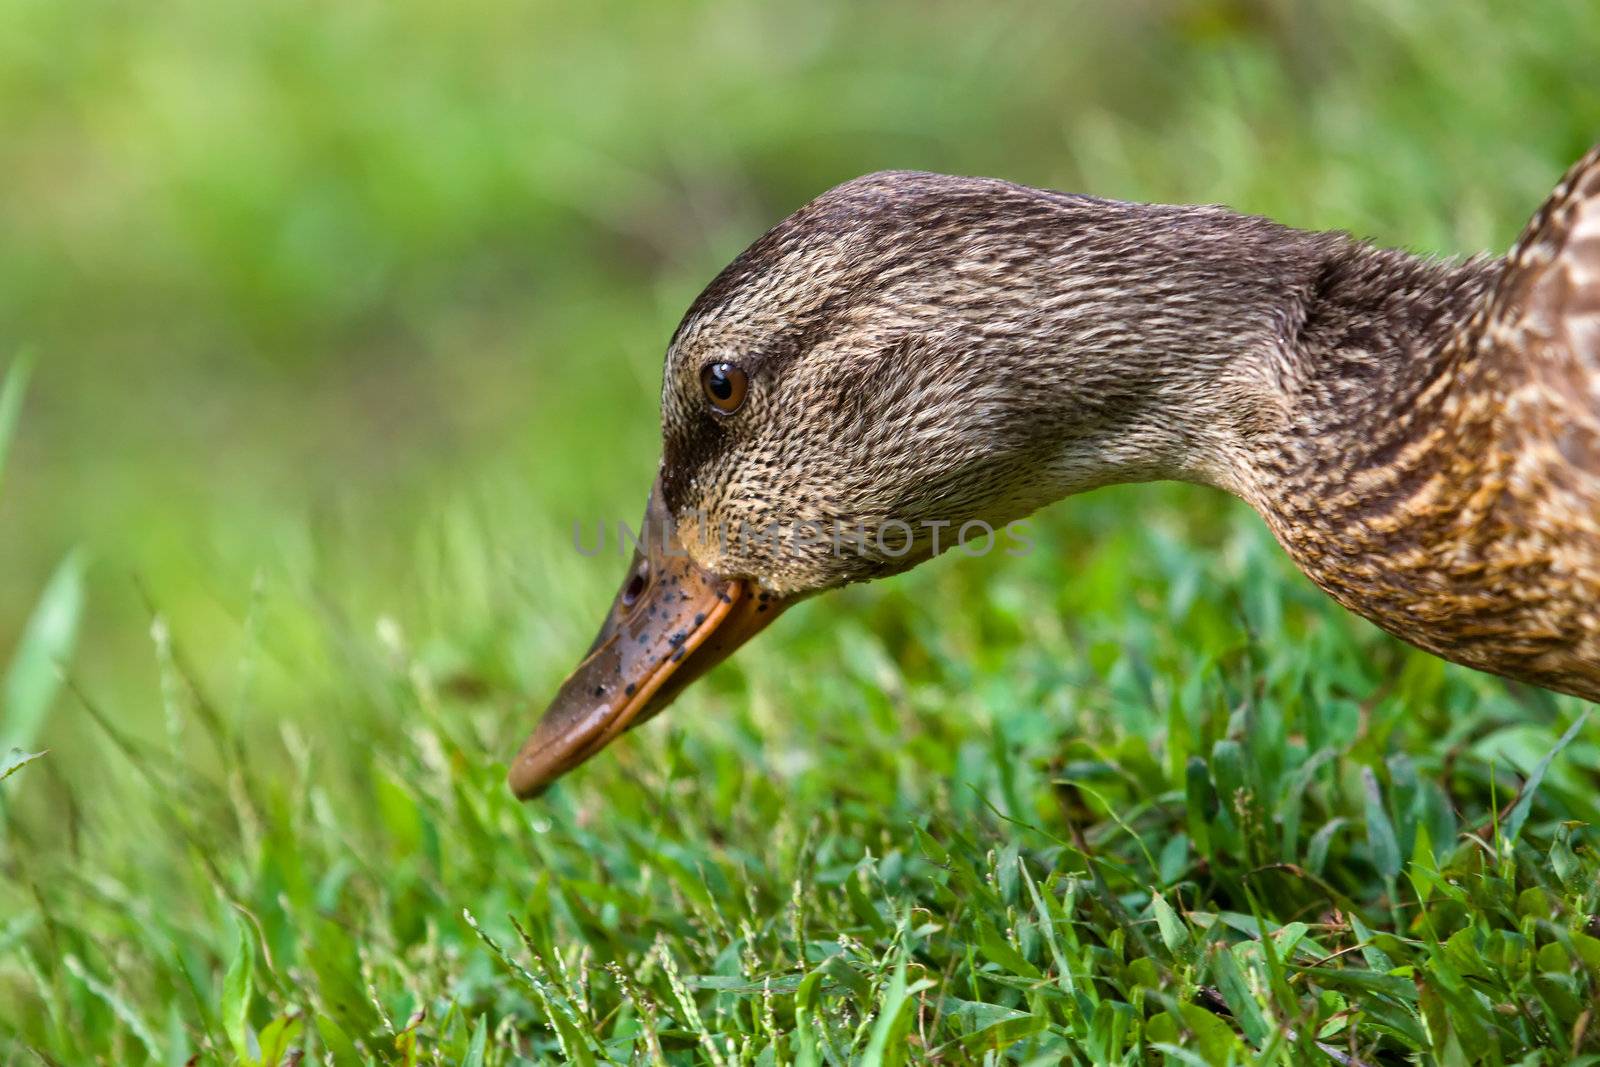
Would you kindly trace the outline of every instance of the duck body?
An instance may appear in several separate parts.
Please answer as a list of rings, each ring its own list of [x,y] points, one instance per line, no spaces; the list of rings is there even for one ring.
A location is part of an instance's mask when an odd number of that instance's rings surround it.
[[[1073,493],[1113,483],[1175,478],[1220,487],[1254,506],[1301,569],[1340,603],[1409,642],[1458,663],[1600,701],[1600,155],[1592,153],[1572,169],[1506,258],[1443,263],[1217,208],[1132,204],[1032,189],[1007,182],[905,172],[878,173],[837,187],[790,216],[740,255],[693,303],[668,347],[662,391],[663,460],[647,513],[647,535],[597,640],[511,768],[512,787],[528,796],[641,720],[797,599],[837,586],[897,573],[935,554],[936,533],[978,520],[996,527]]]

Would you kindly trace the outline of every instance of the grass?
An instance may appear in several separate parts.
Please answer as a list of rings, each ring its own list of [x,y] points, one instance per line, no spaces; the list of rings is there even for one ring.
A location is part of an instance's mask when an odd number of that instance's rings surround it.
[[[654,462],[659,348],[698,285],[763,226],[829,183],[884,165],[983,173],[1131,198],[1215,201],[1446,254],[1503,246],[1600,126],[1591,13],[1554,4],[1531,13],[1368,0],[1345,9],[1205,2],[1128,10],[820,5],[812,19],[730,2],[689,4],[669,19],[647,5],[282,5],[222,23],[211,4],[178,2],[134,20],[111,5],[22,1],[0,15],[0,96],[17,118],[0,154],[14,193],[1,205],[0,314],[33,344],[0,386],[0,663],[0,1056],[5,1063],[262,1063],[1566,1063],[1595,1059],[1600,971],[1600,729],[1579,703],[1444,665],[1345,615],[1295,573],[1253,515],[1218,495],[1178,485],[1105,490],[1049,510],[1027,558],[944,559],[901,578],[801,605],[673,708],[529,806],[509,798],[503,764],[589,636],[623,563],[571,552],[572,519],[635,519]]]
[[[1402,651],[1363,626],[1328,618],[1314,591],[1291,579],[1251,518],[1236,514],[1213,529],[1154,526],[1102,544],[1091,533],[1124,513],[1123,501],[1104,494],[1050,523],[1051,551],[1009,567],[937,564],[925,575],[813,605],[691,701],[531,807],[513,803],[501,782],[503,692],[385,624],[374,637],[346,634],[337,669],[346,691],[278,725],[279,745],[252,745],[238,725],[249,713],[196,685],[180,646],[157,630],[170,740],[129,739],[92,695],[84,707],[141,785],[114,830],[66,805],[53,818],[10,827],[12,855],[35,856],[60,834],[58,862],[18,864],[5,932],[8,1041],[63,1062],[182,1062],[195,1051],[238,1062],[277,1062],[288,1044],[337,1062],[826,1062],[1136,1060],[1160,1051],[1184,1062],[1520,1061],[1532,1050],[1563,1063],[1585,1048],[1599,962],[1593,730],[1562,737],[1577,708]],[[48,756],[6,784],[47,789]],[[1199,493],[1174,492],[1171,513],[1208,512]],[[1051,587],[1060,556],[1077,558],[1073,582]],[[954,620],[935,604],[971,605]]]

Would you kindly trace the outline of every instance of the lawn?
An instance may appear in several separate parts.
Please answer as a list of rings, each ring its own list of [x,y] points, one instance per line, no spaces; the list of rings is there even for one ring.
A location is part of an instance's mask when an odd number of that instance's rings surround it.
[[[1107,489],[1046,510],[1026,557],[943,558],[905,576],[803,603],[663,714],[527,805],[504,787],[506,762],[592,634],[625,564],[575,552],[572,523],[636,521],[657,459],[658,370],[664,343],[699,286],[765,227],[834,182],[887,166],[982,174],[1130,199],[1212,202],[1448,256],[1505,247],[1569,162],[1600,136],[1600,15],[1585,5],[1160,3],[1142,5],[621,3],[173,3],[137,10],[99,0],[19,0],[0,9],[0,236],[0,1062],[52,1064],[995,1063],[1600,1063],[1600,726],[1581,703],[1442,664],[1342,612],[1293,569],[1252,512],[1217,493],[1174,484]]]

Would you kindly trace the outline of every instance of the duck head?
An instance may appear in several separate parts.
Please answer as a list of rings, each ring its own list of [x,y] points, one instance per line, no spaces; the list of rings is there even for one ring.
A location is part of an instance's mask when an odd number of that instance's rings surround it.
[[[532,796],[623,732],[662,710],[676,694],[797,601],[813,593],[903,571],[968,535],[999,527],[1067,494],[1110,482],[1205,475],[1255,382],[1231,358],[1253,327],[1249,316],[1230,313],[1279,283],[1267,266],[1242,271],[1238,263],[1272,244],[1248,227],[1223,254],[1190,247],[1213,220],[1241,218],[1216,209],[1160,209],[1046,192],[997,181],[891,171],[835,187],[772,229],[728,266],[694,302],[667,347],[662,386],[662,457],[638,548],[600,633],[510,767],[510,785],[519,796]],[[1180,373],[1165,356],[1177,344],[1189,354]],[[1185,297],[1209,289],[1220,299],[1203,303]],[[1175,231],[1164,210],[1190,222]]]

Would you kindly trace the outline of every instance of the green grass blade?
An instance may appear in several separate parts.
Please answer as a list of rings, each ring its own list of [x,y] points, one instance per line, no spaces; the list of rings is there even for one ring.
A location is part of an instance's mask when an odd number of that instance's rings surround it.
[[[230,1042],[239,1061],[249,1062],[251,1058],[249,1016],[249,1008],[253,990],[254,964],[254,948],[253,939],[247,923],[236,916],[234,920],[237,934],[235,954],[224,976],[222,999],[223,1024]]]
[[[462,1061],[462,1067],[485,1067],[485,1061],[488,1033],[488,1022],[486,1016],[479,1016],[473,1028],[467,1053]]]
[[[891,981],[882,998],[870,1040],[860,1062],[867,1067],[876,1067],[903,1062],[902,1044],[905,1032],[910,1023],[910,1016],[905,1010],[909,1005],[906,958],[902,952],[897,960]]]
[[[3,713],[3,724],[0,728],[0,751],[28,747],[37,739],[61,686],[61,668],[70,660],[75,646],[84,601],[85,556],[79,551],[73,551],[57,567],[25,627],[0,691],[0,709]]]
[[[31,351],[24,350],[13,359],[0,386],[0,486],[2,486],[9,449],[19,423],[23,398],[33,367],[34,361]]]
[[[1392,880],[1398,875],[1401,865],[1401,853],[1393,825],[1385,808],[1379,783],[1371,767],[1362,769],[1362,778],[1368,841],[1374,864],[1386,880]]]
[[[126,997],[91,973],[76,956],[69,954],[62,959],[66,970],[81,982],[90,993],[107,1005],[122,1024],[145,1048],[152,1059],[160,1063],[162,1056],[159,1041],[148,1023]]]
[[[18,749],[13,749],[7,754],[0,757],[0,781],[4,781],[22,767],[44,756],[47,752],[41,751],[28,753]]]
[[[1576,736],[1589,717],[1590,712],[1586,711],[1573,722],[1556,743],[1539,761],[1523,786],[1502,828],[1503,840],[1508,846],[1515,841],[1530,814],[1534,798],[1553,760]]]

